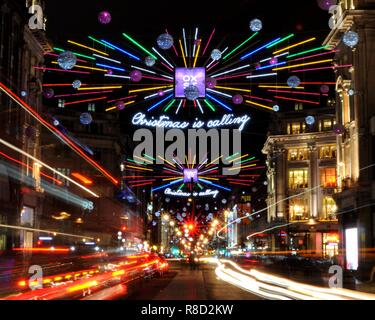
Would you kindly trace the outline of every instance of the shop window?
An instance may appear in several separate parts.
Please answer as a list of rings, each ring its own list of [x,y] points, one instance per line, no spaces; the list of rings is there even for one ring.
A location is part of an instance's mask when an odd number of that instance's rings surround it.
[[[308,149],[302,148],[304,149],[290,149],[289,152],[289,158],[288,156],[289,161],[302,161],[309,160],[309,154]]]
[[[321,175],[320,173],[321,179],[321,185],[325,188],[336,188],[337,186],[337,175],[336,168],[323,168],[325,169],[321,169]]]
[[[308,188],[308,178],[309,180],[308,173],[308,169],[300,169],[298,170],[290,170],[289,173],[289,189],[293,190],[300,189]]]
[[[335,121],[332,119],[325,119],[321,121],[320,120],[319,126],[319,130],[322,131],[332,131],[335,124]]]
[[[336,215],[337,211],[337,207],[336,203],[333,198],[328,196],[323,198],[323,209],[322,207],[323,218],[327,220],[335,220],[337,219]]]
[[[336,159],[337,155],[337,147],[334,145],[328,145],[320,148],[319,157],[321,160],[328,159]]]
[[[328,258],[332,258],[338,255],[339,253],[339,237],[337,233],[324,233],[323,236],[323,256]]]
[[[309,216],[308,215],[308,210],[309,204],[307,199],[293,199],[289,201],[289,216],[291,221],[308,220]]]
[[[306,132],[306,124],[304,123],[297,122],[293,123],[289,123],[288,126],[288,134],[292,134],[292,135],[304,133]]]

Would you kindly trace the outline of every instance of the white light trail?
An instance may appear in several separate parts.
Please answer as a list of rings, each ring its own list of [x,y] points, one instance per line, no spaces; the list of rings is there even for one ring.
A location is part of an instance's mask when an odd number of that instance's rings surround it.
[[[121,64],[121,62],[117,60],[102,56],[97,54],[93,54],[93,56],[103,59],[119,64]]]
[[[173,69],[175,67],[164,57],[153,47],[152,46],[152,50],[163,60]]]
[[[251,66],[249,65],[251,64],[247,64],[247,65],[242,66],[234,69],[228,70],[224,72],[214,75],[210,76],[214,78],[216,77],[220,77],[219,76],[227,74],[240,70],[244,69]]]
[[[218,94],[219,95],[232,99],[233,97],[233,96],[222,92],[211,89],[207,89],[207,91]]]
[[[265,74],[253,75],[245,77],[248,79],[258,78],[265,77],[276,76],[279,74],[275,73],[267,73]]]
[[[130,77],[128,76],[117,75],[111,74],[106,74],[103,76],[107,77],[118,78],[126,79],[130,79]]]

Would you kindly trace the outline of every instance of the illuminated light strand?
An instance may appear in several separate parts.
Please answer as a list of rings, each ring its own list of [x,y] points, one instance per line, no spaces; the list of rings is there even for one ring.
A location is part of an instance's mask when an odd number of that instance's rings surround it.
[[[290,87],[288,86],[280,86],[264,85],[260,85],[257,87],[262,88],[278,89],[290,89]],[[305,87],[299,86],[300,87],[296,87],[293,89],[305,89]]]
[[[96,98],[83,100],[69,102],[65,102],[64,104],[65,106],[70,105],[79,104],[89,102],[98,101],[107,99],[107,96],[103,96],[103,97]]]
[[[215,60],[212,60],[206,67],[207,71],[212,65],[213,64],[215,63]]]
[[[173,96],[173,94],[170,95],[157,103],[152,106],[147,110],[148,112],[156,108],[166,101],[172,98]]]
[[[192,57],[194,57],[196,52],[196,46],[197,48],[196,43],[196,42],[198,38],[198,28],[196,28],[194,39],[194,43]]]
[[[333,50],[331,51],[318,54],[311,55],[309,56],[305,56],[297,59],[291,60],[294,61],[299,61],[308,59],[321,56],[330,54],[335,53],[341,51],[339,50]]]
[[[187,43],[186,38],[186,33],[184,27],[183,29],[183,36],[184,44],[185,52],[185,56],[188,57]]]
[[[231,79],[243,77],[249,76],[252,74],[250,73],[246,73],[244,74],[240,74],[236,75],[226,76],[219,78],[215,79],[218,81],[229,79]]]
[[[111,111],[115,109],[117,109],[117,108],[115,105],[114,107],[108,108],[104,111],[108,112]],[[130,101],[126,103],[124,103],[124,106],[127,106],[135,103],[135,101]]]
[[[159,59],[148,50],[135,40],[131,37],[125,33],[123,33],[123,36],[126,38],[135,45],[147,54],[149,55],[156,60],[158,60]]]
[[[301,82],[302,85],[336,85],[336,82]]]
[[[228,179],[228,183],[234,185],[246,186],[250,186],[256,181],[250,180],[247,181],[251,183],[243,183],[234,181],[230,179]]]
[[[159,96],[159,93],[157,93],[144,97],[144,100],[149,100],[147,99],[153,98]],[[163,91],[164,94],[169,92],[173,91],[173,87],[172,89],[170,89]]]
[[[113,74],[106,74],[103,76],[108,77],[115,78],[126,79],[130,79],[130,76],[117,75]]]
[[[81,57],[91,60],[96,60],[96,58],[89,56],[79,53],[75,52],[71,52],[75,55],[79,57]],[[60,48],[55,47],[53,48],[55,51],[62,52],[66,52],[66,50]]]
[[[166,64],[167,63],[161,62],[161,66],[162,65],[170,71],[173,72],[173,69]]]
[[[227,110],[231,112],[233,111],[232,109],[219,100],[208,94],[207,93],[207,97],[214,101]]]
[[[268,90],[269,92],[278,93],[284,93],[295,94],[304,95],[321,96],[328,96],[328,94],[317,93],[309,92],[293,91],[277,90]]]
[[[174,80],[174,78],[166,75],[160,74],[160,76],[171,80]]]
[[[98,63],[95,64],[98,66],[103,67],[111,69],[118,71],[126,72],[124,71],[127,71],[123,68],[116,67],[104,64]]]
[[[247,39],[235,48],[225,56],[224,55],[223,60],[225,60],[235,52],[238,50],[251,40],[257,35],[260,33],[258,32],[256,32],[253,34]]]
[[[4,140],[0,138],[0,143],[1,143],[11,149],[38,163],[44,167],[48,169],[57,175],[67,180],[88,193],[97,198],[99,198],[99,195],[98,195],[89,189],[85,187],[69,177],[58,171],[36,158],[22,150],[10,144]]]
[[[252,165],[245,166],[241,166],[233,168],[229,168],[228,171],[232,171],[244,169],[248,168],[252,168],[256,166],[256,164],[252,164]]]
[[[56,83],[54,84],[44,84],[41,86],[46,87],[72,87],[72,84],[70,83],[65,84],[63,83]],[[87,84],[81,84],[81,86],[87,86]]]
[[[260,61],[260,63],[261,63],[272,60],[272,58],[278,58],[289,54],[289,52],[287,52],[271,57],[268,58]]]
[[[159,187],[155,188],[152,189],[153,192],[164,189],[168,188],[170,186],[174,185],[178,183],[183,182],[183,179],[178,179],[180,180],[177,180],[166,185],[163,185]]]
[[[313,52],[325,49],[328,49],[330,46],[325,45],[327,46],[322,46],[315,48],[307,50],[287,56],[287,60],[288,59],[299,56],[304,55],[304,54]],[[328,54],[329,53],[324,53],[324,54]],[[328,52],[330,53],[332,52]]]
[[[107,72],[107,70],[105,69],[90,67],[79,65],[75,65],[74,68],[86,69],[90,70],[97,71]],[[58,64],[58,62],[54,61],[52,61],[52,64]]]
[[[164,112],[166,112],[172,107],[176,100],[174,98],[166,107],[164,110]]]
[[[193,68],[197,67],[196,66],[197,61],[201,47],[201,45],[198,45],[197,51],[195,57],[194,63],[193,64]]]
[[[212,64],[213,62],[214,64],[209,67],[207,67],[207,71],[209,71],[217,66],[220,62],[219,61],[215,63],[214,63],[215,61],[212,61]]]
[[[263,66],[255,69],[257,70],[261,70],[265,69],[274,68],[276,66],[284,65],[288,62],[282,61],[284,62],[280,62],[272,65]]]
[[[55,68],[51,68],[43,67],[33,66],[34,69],[46,71],[50,71],[63,72],[67,73],[84,74],[90,74],[90,72],[79,71],[73,70],[67,70]]]
[[[166,159],[162,157],[159,155],[158,154],[158,158],[164,161],[170,165],[170,166],[175,167],[175,165]]]
[[[331,62],[334,60],[332,59],[328,59],[326,60],[322,60],[306,63],[305,63],[283,67],[273,69],[273,71],[276,71],[288,69],[292,69],[305,66],[320,64],[324,63]]]
[[[322,103],[308,100],[295,99],[293,98],[278,96],[275,96],[275,99],[279,99],[283,100],[299,102],[304,103],[319,105]]]
[[[102,42],[99,40],[91,36],[88,36],[88,38],[97,43],[105,47],[106,48],[108,48],[112,50],[115,50],[115,48]]]
[[[55,54],[50,52],[44,53],[45,56],[49,56],[58,57],[60,56],[57,54]],[[78,62],[89,63],[88,61],[80,59],[77,58],[77,60]]]
[[[14,158],[13,158],[6,154],[0,151],[0,155],[1,155],[5,158],[23,166],[27,168],[32,171],[34,171],[34,169],[30,166],[25,163],[18,160]],[[40,175],[45,177],[58,184],[58,185],[62,185],[63,184],[62,181],[56,179],[51,176],[48,175],[42,172],[40,172]]]
[[[167,65],[169,65],[172,69],[174,68],[172,64],[164,57],[153,47],[152,46],[152,50],[163,60],[165,60],[163,61],[167,63]]]
[[[131,68],[137,69],[151,74],[157,75],[157,73],[153,71],[143,68],[133,65],[131,65]]]
[[[148,76],[143,75],[142,77],[146,79],[149,79],[158,81],[171,82],[175,82],[172,80],[158,77]]]
[[[204,56],[206,52],[213,37],[216,31],[215,27],[210,35],[206,45],[203,51],[202,55]]]
[[[201,104],[199,100],[196,100],[199,108],[202,114],[204,114],[204,112]]]
[[[258,78],[265,77],[276,76],[279,74],[277,73],[267,73],[266,74],[252,75],[245,78],[249,79]]]
[[[209,108],[213,111],[216,112],[216,109],[214,107],[209,101],[205,100],[204,101]]]
[[[288,50],[302,45],[316,40],[316,38],[314,37],[306,40],[292,45],[284,48],[277,51],[273,52],[273,54],[277,54]]]
[[[108,54],[104,52],[93,48],[76,42],[69,40],[68,39],[68,43],[73,44],[80,47],[87,49],[91,51],[96,52],[100,54],[105,56],[109,56]]]
[[[204,179],[201,179],[199,180],[209,185],[211,185],[224,190],[229,192],[233,191],[231,189],[224,187],[220,185],[214,183],[208,180]]]
[[[313,68],[297,70],[293,70],[292,73],[306,72],[313,71],[324,70],[331,69],[346,68],[350,68],[354,66],[350,64],[346,64],[348,65],[341,65],[335,66],[323,67]]]
[[[234,154],[230,156],[229,155],[226,159],[225,157],[225,160],[228,161],[233,158],[238,156],[239,154],[240,156],[240,152],[238,152]]]
[[[108,101],[108,103],[116,102],[118,101],[132,99],[137,97],[137,95],[131,95],[133,96],[128,96],[124,97],[111,100]]]
[[[155,170],[151,169],[145,168],[133,166],[129,166],[128,164],[127,168],[135,169],[145,171],[153,172]]]
[[[256,103],[252,101],[248,100],[244,101],[249,104],[250,104],[263,108],[270,110],[274,111],[272,110],[274,109],[270,107],[262,104]]]
[[[92,159],[85,154],[73,141],[66,137],[63,133],[58,130],[48,122],[41,117],[35,110],[16,95],[8,88],[4,84],[0,82],[0,89],[6,94],[21,107],[50,131],[65,143],[74,151],[99,171],[113,183],[116,185],[118,184],[118,181],[108,173],[105,169]]]
[[[249,89],[246,89],[236,88],[230,87],[216,86],[215,88],[226,90],[233,91],[245,92],[250,93],[253,91]]]
[[[294,37],[294,34],[291,34],[287,36],[272,44],[267,47],[267,49],[269,49],[273,47],[278,45],[279,44],[288,40],[293,37]]]
[[[135,93],[140,92],[151,91],[161,89],[165,89],[173,87],[173,85],[169,85],[167,86],[162,86],[147,88],[131,90],[129,90],[129,93]]]
[[[93,183],[93,181],[77,172],[73,172],[71,175],[75,178],[79,180],[86,185],[92,185]]]
[[[138,156],[134,155],[134,158],[138,158],[137,159],[142,161],[143,162],[147,162],[147,163],[151,164],[154,163],[150,160],[146,158],[147,159],[143,158],[142,158]]]
[[[248,58],[258,52],[266,48],[270,45],[276,42],[277,41],[278,41],[282,38],[278,37],[280,38],[275,39],[268,43],[248,53],[240,58],[240,60],[243,60]]]
[[[82,91],[95,90],[99,90],[116,89],[121,89],[124,87],[122,86],[106,86],[104,87],[92,87],[78,88],[78,91]]]
[[[250,67],[250,64],[248,64],[237,68],[228,70],[218,74],[212,75],[210,76],[213,78],[219,77],[219,76],[231,73],[236,71],[241,70],[245,68]]]
[[[177,50],[174,44],[172,45],[174,46],[172,46],[175,53],[178,58],[179,56]],[[165,30],[168,35],[169,33],[167,29],[166,28]]]
[[[249,156],[249,154],[245,154],[247,155],[243,155],[234,159],[231,159],[230,162],[234,162],[238,160],[240,160],[244,158]]]
[[[141,61],[141,59],[125,50],[121,48],[116,46],[109,42],[104,40],[100,40],[104,43],[110,46],[111,46],[117,50],[133,59],[135,59],[137,61]]]
[[[178,107],[176,111],[176,114],[178,114],[180,110],[183,103],[183,100],[181,100]]]
[[[98,58],[113,62],[114,63],[121,64],[121,61],[120,61],[106,57],[104,57],[98,54],[94,53],[93,56]]]
[[[251,99],[253,99],[263,101],[271,103],[274,103],[274,101],[270,99],[263,98],[251,95],[245,95],[243,96]]]

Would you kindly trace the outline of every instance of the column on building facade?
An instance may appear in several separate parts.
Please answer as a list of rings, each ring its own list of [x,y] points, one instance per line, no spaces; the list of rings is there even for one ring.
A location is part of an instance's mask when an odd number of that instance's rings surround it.
[[[288,212],[286,212],[286,203],[285,203],[287,183],[287,153],[285,149],[281,148],[276,148],[274,151],[274,155],[276,158],[276,169],[277,175],[275,183],[276,187],[276,202],[277,204],[276,209],[277,219],[287,219],[288,216]]]
[[[310,191],[309,196],[309,204],[310,208],[309,217],[313,219],[317,219],[319,210],[318,207],[320,191],[319,184],[319,177],[318,154],[318,150],[314,142],[314,144],[309,145],[309,187]]]

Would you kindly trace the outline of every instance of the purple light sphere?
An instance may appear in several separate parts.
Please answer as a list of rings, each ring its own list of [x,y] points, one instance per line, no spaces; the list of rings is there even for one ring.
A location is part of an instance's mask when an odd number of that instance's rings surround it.
[[[142,75],[141,71],[137,70],[133,70],[132,72],[131,70],[130,76],[130,80],[133,82],[140,82],[142,79]]]
[[[98,18],[99,22],[102,24],[108,24],[110,23],[112,19],[111,14],[107,11],[103,11],[99,13]]]

